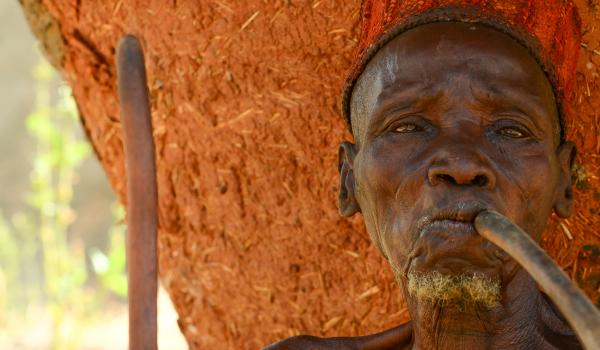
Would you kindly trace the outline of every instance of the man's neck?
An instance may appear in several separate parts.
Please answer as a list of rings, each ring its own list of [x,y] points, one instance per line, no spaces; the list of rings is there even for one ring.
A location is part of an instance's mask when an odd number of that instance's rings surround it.
[[[544,316],[551,312],[548,304],[541,295],[535,283],[525,271],[521,270],[516,273],[512,279],[504,289],[500,305],[491,310],[484,307],[467,306],[463,307],[455,306],[447,306],[443,307],[427,302],[408,300],[409,308],[413,324],[413,349],[460,349],[460,350],[489,348],[494,349],[536,349],[553,347],[545,338]]]

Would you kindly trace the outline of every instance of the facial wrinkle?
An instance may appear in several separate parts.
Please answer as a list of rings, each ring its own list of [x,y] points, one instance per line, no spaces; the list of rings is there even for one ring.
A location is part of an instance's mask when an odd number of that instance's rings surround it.
[[[390,231],[388,225],[388,220],[379,220],[375,218],[374,224],[378,243],[377,244],[382,252],[385,258],[389,260],[390,253],[387,246],[382,244],[383,240],[382,238],[383,238],[382,232],[387,233],[391,232]],[[376,213],[376,216],[382,216],[382,212],[381,214],[378,209],[373,211]],[[383,222],[382,228],[377,225],[377,222]]]
[[[521,183],[517,179],[516,174],[513,173],[513,171],[507,171],[506,169],[502,169],[504,175],[507,179],[512,185],[517,187],[518,191],[517,192],[519,196],[522,203],[526,203],[526,208],[528,211],[527,215],[531,213],[531,202],[530,197],[525,189]],[[511,157],[510,156],[507,151],[502,147],[497,147],[500,154],[505,158]],[[500,169],[494,169],[494,171],[500,171]],[[534,232],[527,232],[531,235]],[[519,213],[524,214],[526,213]]]
[[[396,201],[402,201],[401,196],[402,192],[408,187],[412,184],[399,181],[394,193],[394,197]],[[418,163],[419,166],[415,169],[414,168],[414,172],[422,173],[425,177],[427,173],[426,169],[427,165],[427,164],[423,162],[422,163]],[[408,154],[406,158],[407,159],[413,159],[417,158],[415,154],[416,151],[413,147]]]
[[[444,310],[445,309],[437,305],[434,305],[433,313],[434,335],[435,337],[434,342],[436,349],[441,349],[441,345],[443,342],[443,338],[444,336],[442,324]]]
[[[386,228],[380,228],[377,224],[383,221],[378,218],[381,215],[378,210],[373,210],[371,211],[362,211],[364,221],[367,226],[367,230],[373,241],[378,249],[382,254],[385,258],[389,260],[389,252],[383,244],[381,230]],[[356,196],[360,203],[360,199],[362,198],[368,202],[372,201],[367,195],[363,193],[363,188],[358,181],[359,177],[355,177],[356,191]],[[384,224],[387,221],[383,220]]]

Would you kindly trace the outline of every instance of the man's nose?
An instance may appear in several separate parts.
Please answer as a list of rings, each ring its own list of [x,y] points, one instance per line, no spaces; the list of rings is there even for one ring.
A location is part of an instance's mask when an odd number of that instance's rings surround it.
[[[431,165],[428,170],[428,179],[431,185],[439,185],[443,184],[455,186],[468,186],[481,187],[491,189],[495,187],[496,182],[496,178],[488,162],[484,157],[473,150],[469,150],[465,147],[452,147],[437,153]]]

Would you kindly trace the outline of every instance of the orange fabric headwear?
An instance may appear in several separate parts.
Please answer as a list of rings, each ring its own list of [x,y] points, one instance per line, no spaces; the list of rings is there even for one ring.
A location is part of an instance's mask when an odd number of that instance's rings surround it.
[[[345,85],[342,103],[343,115],[350,126],[350,99],[354,85],[367,64],[380,48],[404,31],[427,23],[455,21],[484,24],[508,34],[529,50],[545,72],[553,88],[560,114],[561,132],[561,140],[564,139],[564,118],[568,117],[567,109],[573,88],[581,38],[581,23],[576,7],[571,0],[364,0],[361,12],[361,32],[355,58]]]

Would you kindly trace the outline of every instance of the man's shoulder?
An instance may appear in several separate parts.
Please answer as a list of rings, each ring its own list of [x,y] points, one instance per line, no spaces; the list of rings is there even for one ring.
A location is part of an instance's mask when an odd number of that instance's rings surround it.
[[[352,345],[352,338],[347,338],[347,340],[341,341],[333,339],[321,338],[312,336],[302,335],[289,338],[275,343],[266,347],[262,350],[336,350],[355,350],[360,349]]]
[[[411,344],[412,338],[412,323],[409,322],[402,325],[383,332],[367,336],[355,337],[322,338],[311,336],[302,335],[286,339],[273,344],[262,350],[367,350],[404,349],[408,349]]]

